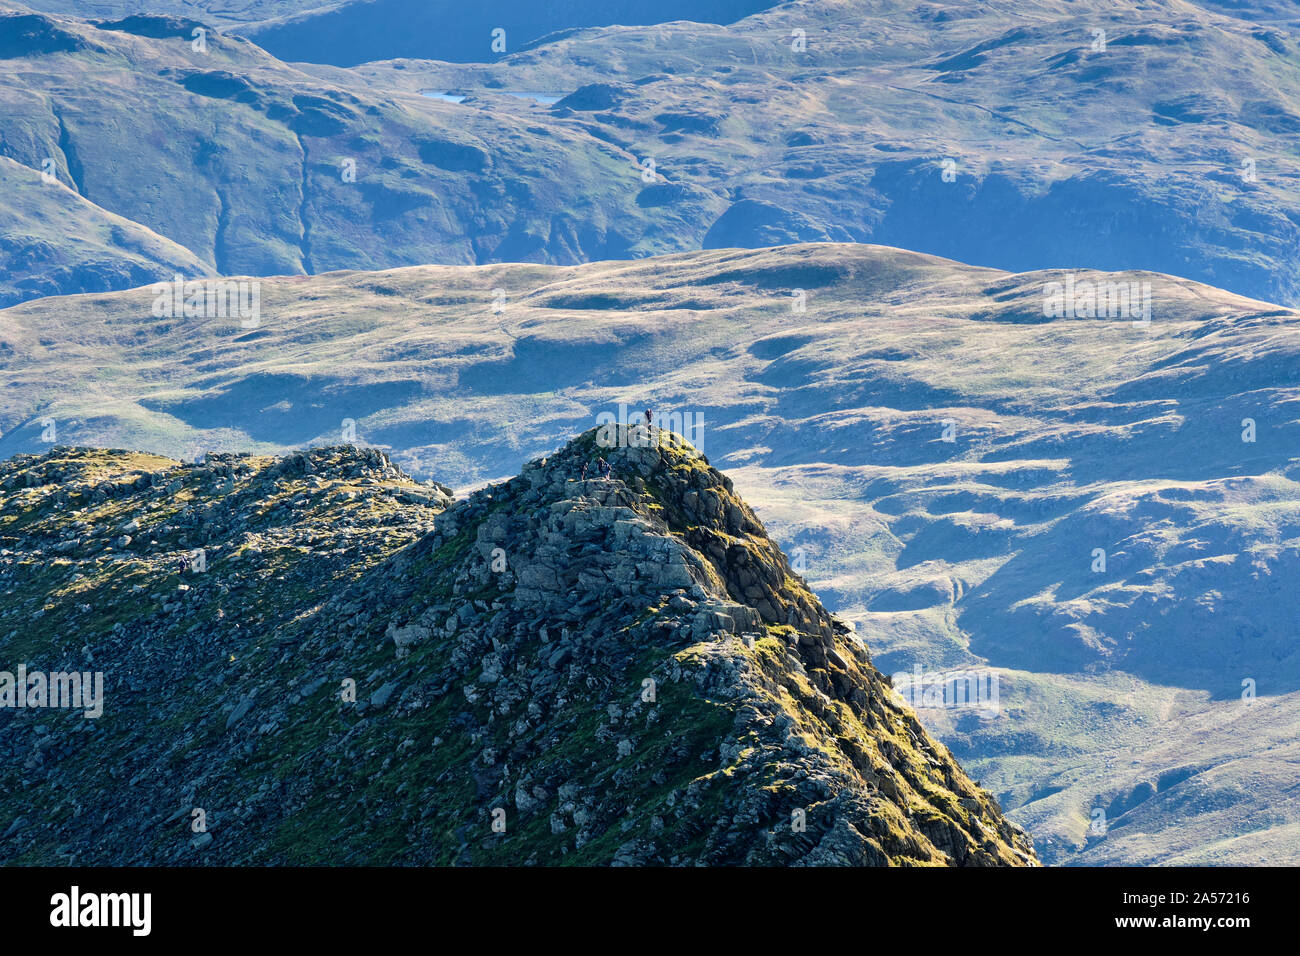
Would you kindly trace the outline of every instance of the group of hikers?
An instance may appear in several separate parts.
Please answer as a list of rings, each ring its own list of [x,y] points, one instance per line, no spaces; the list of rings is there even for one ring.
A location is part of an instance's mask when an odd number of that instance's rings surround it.
[[[610,465],[602,456],[598,456],[594,464],[601,480],[610,480],[612,473],[612,469]],[[644,414],[646,427],[649,431],[653,426],[653,417],[651,409],[645,409]],[[584,481],[588,480],[589,463],[584,461],[581,467],[580,478]]]

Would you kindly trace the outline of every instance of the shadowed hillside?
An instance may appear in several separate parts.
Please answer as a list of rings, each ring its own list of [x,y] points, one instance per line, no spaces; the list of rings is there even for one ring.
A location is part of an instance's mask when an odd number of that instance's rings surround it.
[[[0,156],[0,191],[6,198],[0,210],[0,307],[46,295],[120,290],[171,277],[177,274],[202,275],[208,268],[187,249],[131,221],[93,205],[53,177],[43,180],[41,172]]]
[[[459,91],[465,114],[494,109],[499,89],[554,91],[567,96],[549,109],[550,117],[655,161],[656,172],[676,189],[699,188],[726,199],[726,208],[696,239],[705,249],[828,240],[882,243],[1015,271],[1060,267],[1153,270],[1191,278],[1269,301],[1297,302],[1300,95],[1300,44],[1285,27],[1226,17],[1181,0],[1000,3],[805,0],[776,7],[730,25],[678,23],[581,31],[492,63],[461,65],[402,60],[356,68],[374,87]]]
[[[0,156],[52,176],[83,199],[187,248],[193,264],[183,274],[309,274],[341,268],[373,268],[429,262],[562,261],[634,256],[691,247],[723,207],[717,198],[699,189],[682,201],[653,207],[637,202],[644,187],[635,157],[574,127],[538,125],[529,105],[512,97],[504,109],[470,114],[419,94],[371,91],[353,78],[336,83],[305,75],[241,39],[211,31],[194,39],[200,23],[177,18],[140,17],[95,23],[13,12],[0,8]],[[50,187],[38,178],[6,177],[13,187],[0,220],[5,242],[22,241],[27,213],[50,203]],[[50,270],[42,287],[29,290],[27,296],[96,288]],[[129,257],[133,237],[125,235],[117,257]],[[56,252],[70,259],[78,250],[66,242]],[[139,284],[143,275],[113,286]]]
[[[671,21],[695,21],[726,24],[777,4],[772,0],[664,0],[650,5],[634,0],[552,0],[543,4],[526,0],[496,0],[471,6],[449,0],[352,0],[240,27],[238,31],[283,60],[350,66],[369,61],[408,57],[447,61],[472,62],[498,59],[503,53],[528,48],[557,34],[616,24],[656,24]],[[493,32],[500,29],[503,47],[493,52]]]
[[[136,15],[90,22],[25,13],[4,14],[0,58],[0,154],[35,170],[52,161],[60,181],[90,201],[187,248],[210,272],[261,274],[319,273],[336,269],[505,261],[568,263],[686,251],[828,240],[883,243],[1013,271],[1053,268],[1142,269],[1183,276],[1270,301],[1293,303],[1299,298],[1300,47],[1288,31],[1181,2],[859,3],[807,0],[763,10],[732,23],[673,22],[565,30],[525,48],[516,30],[498,55],[480,21],[502,7],[457,15],[469,38],[444,25],[434,33],[473,63],[397,58],[350,68],[282,61],[244,39],[211,29],[195,49],[196,19]],[[255,36],[307,46],[335,37],[358,56],[371,30],[420,46],[426,34],[382,3],[353,3],[316,11]],[[765,3],[692,7],[698,19],[726,18]],[[590,7],[527,6],[582,23]],[[675,9],[646,7],[636,17],[659,20]],[[437,17],[440,6],[420,3],[421,17]],[[85,290],[69,280],[58,291]]]

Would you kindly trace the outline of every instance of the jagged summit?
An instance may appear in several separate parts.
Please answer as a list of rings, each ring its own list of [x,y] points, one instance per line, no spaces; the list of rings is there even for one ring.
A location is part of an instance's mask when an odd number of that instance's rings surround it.
[[[721,673],[734,717],[724,734],[733,740],[727,775],[749,799],[749,814],[767,823],[760,842],[753,833],[713,832],[710,838],[725,845],[710,862],[1013,862],[1029,858],[1029,841],[1002,817],[992,800],[968,780],[942,746],[932,742],[912,716],[897,705],[862,644],[812,596],[727,478],[678,435],[655,428],[611,426],[589,430],[556,453],[527,465],[517,479],[485,491],[440,517],[429,547],[441,546],[474,528],[472,549],[483,559],[458,585],[463,596],[480,587],[508,588],[515,611],[537,607],[575,627],[626,633],[628,639],[608,649],[615,664],[632,661],[634,649],[659,646],[675,677],[686,660],[700,668],[696,681],[707,697]],[[786,835],[789,813],[804,808],[809,832]],[[495,552],[510,557],[511,568],[494,576],[487,559]],[[610,479],[591,478],[601,457],[611,464]],[[620,618],[634,613],[638,623],[628,628]],[[791,804],[783,813],[779,793]]]
[[[1031,844],[897,701],[858,640],[821,607],[725,477],[677,435],[622,426],[589,431],[512,479],[456,501],[407,479],[375,452],[325,448],[280,459],[235,458],[183,467],[122,453],[93,452],[99,487],[112,480],[114,495],[67,487],[48,469],[73,453],[9,462],[0,473],[1,585],[14,601],[3,612],[8,658],[25,657],[30,669],[98,668],[106,675],[104,715],[94,721],[58,711],[0,711],[2,856],[11,861],[423,864],[1013,864],[1033,861]],[[183,548],[211,554],[202,570],[177,571],[158,556]],[[194,808],[203,808],[210,831],[196,836],[187,826]],[[70,798],[84,814],[41,813]],[[129,540],[103,538],[134,521]]]
[[[567,483],[586,463],[591,465],[580,492],[606,508],[627,508],[662,532],[662,524],[676,543],[667,564],[680,570],[668,573],[669,580],[650,579],[656,584],[686,585],[697,592],[717,595],[733,603],[734,615],[751,626],[790,626],[826,642],[838,626],[793,573],[785,557],[767,535],[757,517],[736,494],[730,479],[716,469],[680,435],[656,427],[612,425],[589,430],[556,454],[524,467],[520,478],[535,492],[568,493]],[[591,477],[598,473],[593,463],[603,457],[611,466],[609,481]]]

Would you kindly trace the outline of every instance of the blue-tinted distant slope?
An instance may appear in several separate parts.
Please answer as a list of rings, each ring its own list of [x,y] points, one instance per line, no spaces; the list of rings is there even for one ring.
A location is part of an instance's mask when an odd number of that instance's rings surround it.
[[[492,49],[493,30],[505,30],[506,53],[516,51],[548,35],[561,31],[618,24],[637,25],[682,20],[720,24],[730,23],[775,5],[773,0],[660,0],[651,4],[638,0],[491,0],[481,3],[466,3],[461,0],[356,0],[244,27],[241,32],[281,59],[348,66],[368,61],[406,57],[461,62],[492,61],[503,54]]]

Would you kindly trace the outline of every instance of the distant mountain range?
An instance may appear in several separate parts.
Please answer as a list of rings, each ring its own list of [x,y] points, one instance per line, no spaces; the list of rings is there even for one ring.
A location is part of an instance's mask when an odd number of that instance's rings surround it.
[[[196,20],[136,16],[92,22],[8,13],[0,53],[0,154],[37,171],[51,161],[62,183],[96,204],[182,245],[215,273],[282,274],[440,262],[536,261],[563,264],[688,250],[829,240],[884,243],[1014,271],[1056,267],[1157,270],[1271,301],[1296,303],[1300,237],[1296,152],[1300,123],[1297,42],[1284,28],[1220,15],[1188,3],[856,4],[816,0],[779,6],[728,25],[680,22],[578,29],[499,56],[467,49],[468,64],[399,59],[341,70],[326,52],[294,51],[321,61],[289,66],[244,40],[210,31],[204,52],[193,50]],[[386,7],[374,2],[311,12],[312,25],[279,28],[286,42],[314,43],[336,22],[350,49],[361,49],[351,16],[381,28]],[[581,7],[546,7],[580,25],[604,18]],[[10,199],[20,211],[43,202],[32,183]],[[697,15],[725,20],[745,4],[704,6]],[[547,93],[560,101],[547,107],[512,93]],[[453,90],[464,102],[448,103],[417,94]],[[61,291],[86,291],[71,267]],[[384,36],[442,35],[413,28]],[[118,175],[128,161],[140,175]]]
[[[540,258],[563,261],[680,249],[666,234],[700,211],[644,208],[636,202],[642,187],[632,158],[576,129],[540,129],[522,102],[514,112],[469,114],[446,103],[415,95],[376,96],[359,84],[355,95],[283,65],[245,41],[212,33],[202,54],[192,51],[188,21],[139,19],[103,26],[14,15],[23,31],[0,52],[1,141],[8,158],[37,172],[47,168],[62,186],[193,251],[207,273],[287,274],[420,263]],[[23,224],[48,202],[49,184],[32,173],[7,196],[3,234],[24,237]],[[171,275],[172,263],[158,263],[156,278]],[[73,276],[61,291],[86,291]],[[651,239],[651,219],[664,235]]]

